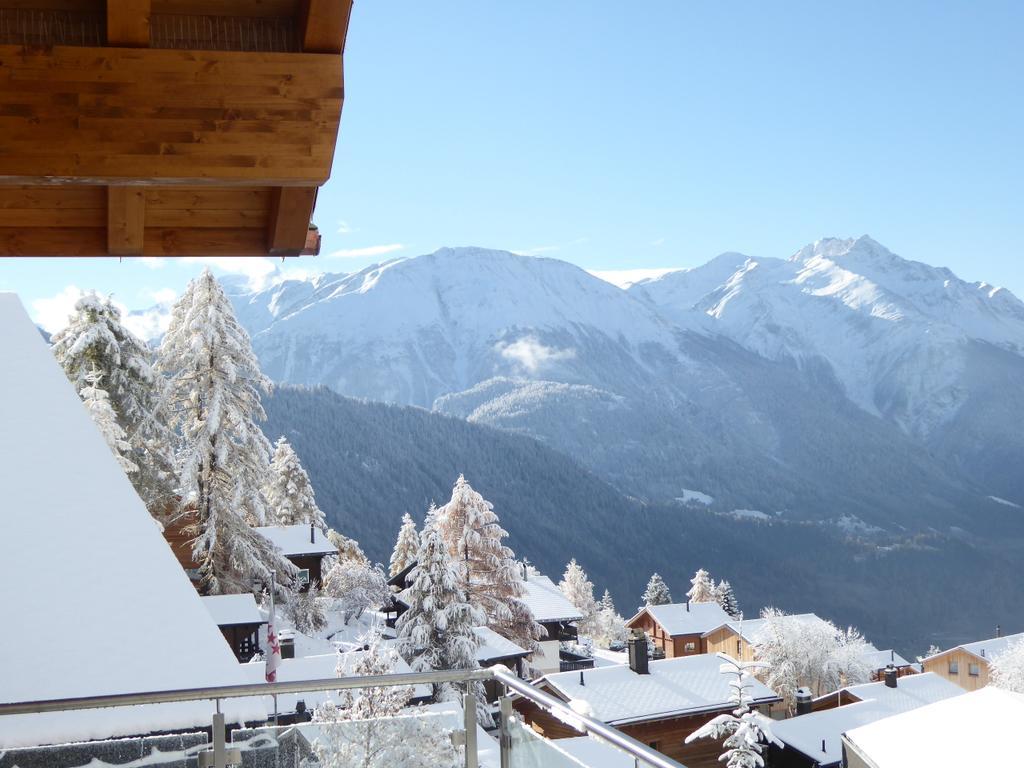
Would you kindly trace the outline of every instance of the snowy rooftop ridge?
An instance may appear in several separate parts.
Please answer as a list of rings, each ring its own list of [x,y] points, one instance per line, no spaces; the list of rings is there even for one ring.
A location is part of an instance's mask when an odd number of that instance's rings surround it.
[[[201,599],[204,606],[217,626],[224,626],[267,623],[256,603],[255,598],[251,593],[239,594],[203,596]]]
[[[326,537],[323,532],[316,528],[305,524],[283,526],[262,526],[254,529],[280,549],[285,556],[322,555],[337,554],[337,549]]]
[[[702,635],[728,624],[732,619],[717,602],[697,603],[688,602],[646,606],[626,623],[630,624],[646,611],[670,636],[694,634]]]
[[[525,582],[526,594],[522,599],[529,606],[537,623],[546,623],[562,621],[577,621],[583,618],[580,612],[563,594],[548,576],[537,574],[531,574]]]
[[[853,686],[846,690],[860,698],[859,702],[806,714],[773,723],[773,733],[790,748],[799,751],[823,765],[838,763],[842,758],[842,734],[848,730],[900,713],[910,711],[931,703],[964,694],[963,689],[931,672],[899,678],[897,689],[888,687],[882,682]]]
[[[1008,765],[1019,763],[1019,753],[1015,745],[1007,741],[1010,735],[1017,732],[1024,715],[1024,696],[990,686],[879,720],[847,731],[844,737],[848,750],[869,759],[875,768],[903,768],[916,765],[926,765],[930,768],[959,768],[963,766]]]
[[[1018,641],[1024,641],[1024,633],[1018,633],[958,645],[942,651],[926,658],[925,661],[941,657],[955,650],[963,650],[981,659],[988,661],[1005,651],[1009,646]]]
[[[237,661],[160,532],[15,294],[0,292],[0,353],[6,365],[0,386],[0,461],[5,469],[5,497],[9,510],[23,510],[25,514],[6,514],[0,542],[0,579],[9,584],[22,583],[31,572],[34,588],[5,590],[5,614],[24,631],[0,632],[0,658],[7,660],[0,681],[0,702],[15,702],[246,683]],[[211,723],[209,701],[0,717],[0,747],[28,746],[166,731]],[[265,719],[267,711],[258,700],[223,703],[229,721]],[[189,641],[174,643],[173,663],[155,663],[154,654],[182,635]],[[68,632],[88,640],[88,657],[69,651]],[[55,558],[52,549],[55,530],[66,544]],[[40,600],[39,594],[61,595],[59,602]]]
[[[678,716],[730,707],[730,680],[720,672],[721,660],[713,654],[694,655],[654,661],[649,664],[649,674],[637,674],[627,665],[604,666],[588,670],[549,674],[539,679],[538,685],[547,684],[567,700],[582,699],[590,704],[596,718],[612,725]],[[779,697],[760,681],[754,680],[750,691],[756,703],[777,702]]]

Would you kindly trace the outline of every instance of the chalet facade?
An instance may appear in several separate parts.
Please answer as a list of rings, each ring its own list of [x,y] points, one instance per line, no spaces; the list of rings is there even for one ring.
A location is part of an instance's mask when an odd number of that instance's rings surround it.
[[[721,743],[712,739],[699,739],[690,744],[684,743],[687,736],[718,715],[736,708],[730,700],[729,679],[720,672],[721,661],[715,656],[698,654],[648,662],[646,640],[639,638],[631,641],[630,664],[551,674],[541,677],[535,684],[544,691],[566,702],[576,699],[586,700],[591,706],[595,717],[691,768],[710,768],[720,766]],[[580,736],[573,728],[521,698],[515,698],[513,707],[536,732],[549,739],[569,739]],[[759,681],[752,681],[753,706],[767,714],[782,699]]]
[[[226,640],[240,663],[248,663],[261,649],[259,644],[260,630],[267,621],[260,611],[251,593],[240,594],[205,596],[201,598],[204,605]]]
[[[626,623],[627,628],[644,632],[666,659],[709,653],[713,653],[708,643],[707,634],[730,623],[733,619],[716,603],[688,603],[676,603],[644,607]],[[726,648],[726,652],[734,656],[735,650]]]
[[[782,745],[769,745],[768,764],[773,768],[839,768],[843,763],[842,734],[853,728],[963,694],[959,688],[936,675],[924,674],[900,678],[894,667],[885,681],[847,687],[813,701],[813,711],[774,723],[772,727],[773,733]]]
[[[727,621],[710,629],[701,636],[707,653],[723,652],[739,660],[746,661],[753,661],[755,657],[755,649],[761,639],[766,623],[766,619],[734,620],[730,616]],[[780,619],[785,622],[793,622],[799,625],[812,625],[816,623],[824,623],[823,619],[812,613],[786,615]]]
[[[991,659],[1006,650],[1011,644],[1024,639],[1024,632],[960,645],[933,655],[921,661],[924,672],[934,672],[968,691],[976,690],[988,686],[990,674],[989,665]]]
[[[323,583],[322,561],[325,556],[337,554],[337,548],[329,541],[324,532],[312,525],[299,525],[258,527],[254,529],[278,549],[300,572],[300,580],[306,584]]]

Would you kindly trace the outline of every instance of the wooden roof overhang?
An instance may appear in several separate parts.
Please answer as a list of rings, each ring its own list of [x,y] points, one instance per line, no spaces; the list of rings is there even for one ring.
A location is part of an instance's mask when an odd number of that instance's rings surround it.
[[[342,59],[352,0],[0,0],[0,256],[80,256],[297,255],[319,251],[319,236],[311,221],[317,190],[330,176],[344,96]]]

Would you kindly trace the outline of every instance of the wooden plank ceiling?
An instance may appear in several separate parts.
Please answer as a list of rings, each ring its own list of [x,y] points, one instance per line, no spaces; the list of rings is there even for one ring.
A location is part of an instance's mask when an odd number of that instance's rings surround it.
[[[319,236],[310,224],[317,190],[330,175],[343,101],[342,57],[352,0],[69,0],[0,0],[0,256],[58,256],[295,255],[319,251]]]

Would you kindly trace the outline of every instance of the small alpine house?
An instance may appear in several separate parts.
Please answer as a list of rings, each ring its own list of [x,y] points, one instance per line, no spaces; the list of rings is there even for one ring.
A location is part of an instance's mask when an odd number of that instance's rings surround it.
[[[352,2],[346,0],[8,0],[0,4],[0,256],[78,256],[297,255],[319,251],[319,236],[311,221],[317,190],[330,176],[343,102],[342,57]]]

